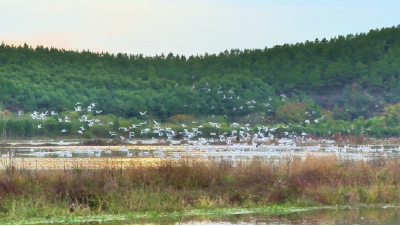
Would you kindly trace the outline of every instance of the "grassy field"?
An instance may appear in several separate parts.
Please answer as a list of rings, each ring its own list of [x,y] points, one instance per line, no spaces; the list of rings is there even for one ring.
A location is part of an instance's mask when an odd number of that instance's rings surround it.
[[[11,162],[2,162],[6,169],[0,171],[0,223],[25,222],[42,219],[65,218],[77,219],[80,217],[141,215],[148,216],[172,213],[188,213],[192,211],[215,211],[219,209],[234,208],[248,209],[255,208],[263,208],[267,210],[273,206],[282,205],[299,207],[368,204],[398,204],[400,200],[400,192],[398,188],[400,181],[400,160],[382,158],[367,162],[341,159],[334,156],[328,157],[320,157],[308,155],[305,160],[300,158],[286,159],[273,162],[267,159],[255,158],[250,161],[217,160],[192,158],[170,159],[95,158],[73,159],[15,159]]]
[[[155,167],[160,165],[163,160],[159,158],[127,158],[123,157],[119,158],[108,158],[105,157],[101,158],[13,158],[11,163],[14,168],[20,171],[24,171],[29,170],[29,171],[44,170],[78,170],[76,169],[86,170],[90,169],[94,170],[98,169],[99,170],[104,169],[105,166],[109,166],[114,169],[126,169],[130,168],[134,165],[138,167]],[[6,165],[10,164],[10,159],[0,159],[0,169]]]

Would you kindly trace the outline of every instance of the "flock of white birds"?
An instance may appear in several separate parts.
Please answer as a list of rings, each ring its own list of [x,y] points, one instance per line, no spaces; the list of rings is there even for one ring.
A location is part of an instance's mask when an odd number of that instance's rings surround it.
[[[258,132],[254,134],[250,133],[250,124],[254,121],[249,114],[244,118],[248,120],[248,122],[241,125],[238,123],[232,123],[231,126],[234,127],[231,134],[224,133],[218,135],[216,131],[210,133],[206,137],[212,137],[211,142],[217,140],[226,141],[229,145],[231,141],[226,139],[227,136],[239,136],[243,140],[248,140],[251,136],[255,141],[259,140],[262,141],[266,139],[273,139],[274,137],[273,133],[281,126],[269,128],[268,126],[258,126]],[[126,132],[126,136],[119,136],[123,140],[135,137],[134,129],[138,128],[142,128],[138,137],[145,134],[152,133],[171,141],[177,134],[177,132],[168,127],[164,127],[153,119],[153,127],[144,128],[149,124],[147,120],[144,121],[138,124],[133,124],[128,127],[120,127],[119,130]],[[103,126],[99,119],[93,118],[89,119],[83,112],[92,113],[98,115],[102,113],[102,110],[96,110],[96,103],[90,103],[87,107],[83,107],[81,102],[77,102],[74,107],[75,111],[83,114],[78,120],[83,123],[77,133],[83,134],[84,130],[96,124],[100,126]],[[180,124],[184,129],[184,131],[180,133],[184,139],[189,140],[198,136],[199,142],[203,142],[201,125],[195,126],[199,122],[193,121],[192,124],[192,128],[190,128],[185,124]],[[224,94],[221,86],[219,86],[216,91],[219,96],[220,94],[222,99],[231,100],[238,100],[241,98],[231,90],[229,90]],[[48,111],[40,113],[40,112],[35,111],[29,116],[35,120],[43,120],[50,115],[57,115],[57,113],[53,111],[49,112]],[[317,118],[315,117],[311,119],[316,112],[306,112],[304,113],[311,118],[299,123],[300,126],[312,123],[318,123],[325,117]],[[287,138],[303,138],[304,140],[305,133],[299,134],[288,131],[284,133]],[[248,109],[254,109],[257,102],[256,100],[249,100],[244,101]],[[58,123],[69,123],[70,119],[67,115],[63,118],[58,116]],[[274,99],[271,97],[266,97],[267,103],[262,104],[270,111],[271,104],[269,102]],[[197,90],[204,90],[211,93],[211,89],[208,83],[205,83],[204,87],[201,87]],[[207,122],[214,128],[220,128],[220,123],[214,122]],[[244,106],[233,107],[232,111],[238,111],[243,110]],[[279,96],[280,101],[284,102],[287,97],[284,93]],[[147,111],[139,111],[140,116],[147,117]],[[109,131],[110,136],[113,137],[117,136],[117,131]],[[66,129],[62,129],[59,133],[65,133],[69,131]],[[38,130],[43,128],[42,124],[38,124],[37,126]],[[113,122],[107,122],[107,125],[113,126]],[[288,126],[282,125],[281,128],[288,128],[290,124]],[[192,85],[191,90],[195,90],[195,85]],[[22,111],[20,111],[18,115],[22,115]],[[210,107],[214,110],[214,105]],[[225,114],[223,117],[228,118]],[[211,117],[215,117],[215,115],[211,115]],[[260,117],[264,119],[264,115]],[[177,87],[178,83],[174,86]]]
[[[300,142],[313,142],[310,138],[306,138],[306,132],[298,133],[289,130],[290,124],[286,125],[282,124],[274,127],[259,125],[254,125],[257,129],[256,133],[249,123],[254,123],[254,119],[247,115],[247,122],[242,124],[234,122],[229,125],[232,128],[230,133],[226,133],[219,134],[216,129],[221,128],[221,124],[217,122],[208,122],[209,125],[215,129],[210,131],[210,133],[203,137],[202,125],[197,121],[192,121],[191,126],[184,124],[180,124],[184,131],[178,132],[155,121],[149,124],[146,119],[148,116],[147,111],[139,111],[140,116],[143,116],[143,122],[126,127],[119,127],[120,132],[109,130],[110,137],[117,137],[117,134],[127,134],[119,137],[123,141],[128,141],[132,138],[149,137],[149,133],[153,133],[155,137],[164,138],[169,141],[171,146],[174,146],[173,150],[178,151],[177,146],[186,153],[202,152],[202,157],[209,157],[214,155],[233,156],[259,156],[270,157],[277,153],[276,157],[300,155],[304,157],[306,153],[316,153],[317,150],[325,150],[324,154],[334,150],[336,154],[341,153],[347,153],[347,150],[354,150],[359,153],[371,153],[370,150],[374,150],[378,152],[383,151],[383,147],[374,149],[369,146],[358,146],[357,148],[346,146],[340,148],[331,144],[334,141],[321,139],[321,143],[329,144],[329,146],[323,147],[316,145],[301,148],[295,145]],[[74,105],[74,110],[80,114],[79,121],[83,123],[76,132],[82,134],[91,127],[96,124],[99,126],[108,126],[113,129],[113,122],[103,122],[95,116],[102,114],[102,110],[97,109],[97,103],[92,103],[87,106],[83,107],[82,103],[78,102]],[[83,153],[99,157],[103,154],[111,154],[111,150],[98,148],[81,148],[77,147],[73,151],[59,151],[52,153],[62,157],[72,157],[72,152],[79,154]],[[303,113],[308,116],[309,119],[299,123],[300,127],[313,123],[323,123],[324,116],[320,117],[314,117],[315,111],[307,112]],[[44,120],[49,116],[58,115],[57,112],[51,111],[39,112],[35,111],[29,115],[34,120]],[[217,90],[217,94],[228,101],[233,100],[241,100],[239,96],[234,96],[234,91],[230,90],[224,94],[220,85]],[[180,153],[165,154],[166,149],[158,148],[152,155],[158,157],[181,157]],[[176,138],[178,134],[190,143],[186,144],[172,144],[172,140],[176,142]],[[255,109],[256,100],[248,100],[244,102],[248,109]],[[38,151],[30,148],[29,152],[35,152],[36,157],[43,157],[49,154],[48,152]],[[70,118],[67,116],[58,118],[58,123],[71,123]],[[266,97],[267,102],[260,104],[268,109],[271,107],[271,97]],[[119,151],[124,152],[129,157],[133,157],[134,153],[125,148],[121,148]],[[212,92],[207,82],[204,87],[199,88],[207,92]],[[279,96],[279,101],[285,102],[287,97],[284,93]],[[243,110],[245,106],[233,107],[232,111],[238,111]],[[271,140],[278,141],[280,145],[267,145]],[[140,157],[149,155],[149,152],[144,151],[137,154]],[[276,137],[278,128],[282,132],[284,136],[280,138]],[[68,132],[67,128],[60,130],[60,134]],[[140,128],[140,134],[135,134],[134,130]],[[38,124],[36,129],[43,129],[42,124]],[[3,157],[10,156],[10,153],[1,155]],[[23,115],[22,110],[17,115]],[[387,157],[387,151],[382,154]],[[192,91],[196,87],[192,85]],[[152,136],[154,142],[157,139]],[[298,152],[293,152],[296,150],[302,150]],[[211,110],[215,107],[211,105]],[[94,115],[91,119],[89,115]],[[224,114],[224,118],[228,117]]]
[[[199,143],[204,143],[218,141],[225,141],[227,145],[232,144],[232,140],[226,139],[228,137],[235,136],[239,136],[241,141],[248,141],[251,139],[255,145],[259,141],[265,141],[275,138],[274,133],[277,129],[282,128],[284,129],[290,127],[284,125],[275,127],[261,126],[257,126],[258,132],[254,133],[251,133],[250,123],[248,123],[241,125],[235,122],[230,125],[233,128],[230,135],[227,133],[217,134],[217,132],[210,132],[211,139],[206,139],[201,137],[203,125],[197,125],[199,123],[193,120],[192,124],[197,126],[190,128],[185,124],[181,124],[184,132],[179,132],[183,139],[190,140],[193,138],[198,137]],[[135,137],[134,129],[141,128],[140,135],[151,133],[156,134],[160,137],[166,137],[167,140],[171,141],[178,133],[170,128],[171,127],[163,127],[157,121],[153,120],[153,127],[143,128],[147,126],[149,121],[144,121],[138,124],[133,124],[128,127],[119,127],[119,129],[127,133],[127,137],[131,138]],[[95,118],[89,119],[86,115],[82,114],[79,119],[82,124],[77,132],[81,134],[88,128],[97,123],[97,125],[102,126],[103,125],[99,119]],[[29,116],[35,120],[44,120],[48,116],[58,114],[52,110],[50,114],[48,111],[40,113],[35,111]],[[285,131],[284,133],[285,137],[304,140],[306,133],[299,135],[297,133]],[[67,115],[64,118],[58,117],[58,123],[69,123],[70,119]],[[208,122],[210,126],[216,129],[221,128],[221,124],[216,122]],[[87,112],[92,112],[96,104],[94,102],[85,108]],[[78,101],[75,108],[75,112],[84,112],[79,102]],[[111,137],[117,136],[117,132],[113,131],[108,131]],[[42,124],[38,124],[38,129],[43,129]],[[67,129],[63,129],[59,132],[64,133],[68,131]],[[146,116],[146,111],[139,113],[143,116]],[[113,122],[107,122],[108,126],[113,126]],[[101,113],[101,110],[95,110],[97,115]],[[311,120],[305,120],[305,124],[309,124]],[[123,136],[120,136],[122,141],[127,138]],[[319,123],[318,119],[314,119],[314,123]]]
[[[31,148],[27,150],[37,157],[44,157],[49,156],[72,158],[74,152],[77,157],[112,157],[114,152],[119,154],[116,156],[137,157],[176,158],[189,157],[215,158],[232,160],[241,159],[251,159],[254,157],[258,157],[275,160],[278,159],[289,159],[300,158],[304,160],[309,156],[318,156],[323,157],[334,156],[344,159],[350,159],[368,161],[378,157],[386,158],[400,155],[400,146],[385,147],[382,145],[337,145],[330,143],[316,143],[312,145],[300,146],[295,143],[290,139],[283,138],[278,140],[279,144],[269,144],[253,145],[245,143],[233,143],[230,145],[212,145],[208,142],[204,143],[200,142],[196,142],[192,144],[171,144],[168,146],[158,146],[151,150],[141,149],[131,150],[124,146],[113,152],[110,147],[105,146],[101,147],[79,146],[59,149],[55,148],[53,150],[47,149],[37,149]],[[19,150],[25,153],[28,152],[23,149],[14,149],[6,154],[2,154],[1,157],[15,157],[15,150]]]

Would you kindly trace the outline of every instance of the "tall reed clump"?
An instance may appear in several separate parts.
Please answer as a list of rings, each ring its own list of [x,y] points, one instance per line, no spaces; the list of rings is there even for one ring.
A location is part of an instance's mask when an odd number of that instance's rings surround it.
[[[231,160],[188,158],[164,160],[156,162],[149,158],[145,160],[121,158],[95,159],[78,159],[60,160],[60,164],[66,164],[58,169],[47,170],[35,168],[33,162],[17,161],[0,172],[0,217],[15,218],[23,216],[28,217],[45,217],[53,214],[64,215],[82,215],[102,213],[161,212],[184,211],[197,208],[242,207],[254,207],[282,203],[301,205],[327,205],[369,203],[398,203],[400,199],[399,185],[400,179],[400,168],[399,159],[388,159],[382,158],[369,161],[359,161],[337,157],[320,157],[309,155],[305,158],[270,159],[254,158],[250,160]]]

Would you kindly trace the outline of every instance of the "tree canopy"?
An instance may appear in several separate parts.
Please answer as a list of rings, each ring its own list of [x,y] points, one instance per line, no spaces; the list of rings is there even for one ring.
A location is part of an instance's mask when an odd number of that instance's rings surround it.
[[[292,44],[286,44],[262,49],[226,50],[218,54],[208,54],[192,56],[175,55],[172,53],[153,56],[101,53],[86,50],[76,51],[38,46],[34,48],[26,44],[19,46],[0,44],[0,110],[21,111],[27,112],[52,110],[61,112],[72,108],[77,101],[87,104],[94,102],[104,107],[102,112],[127,118],[139,116],[139,111],[146,111],[162,120],[178,114],[203,116],[210,115],[244,116],[253,112],[274,116],[277,111],[282,113],[287,109],[293,108],[314,111],[331,110],[335,119],[352,120],[362,116],[367,119],[383,112],[386,104],[395,104],[400,101],[400,26],[394,27],[371,30],[367,33],[352,34],[325,39]],[[291,120],[280,116],[273,119],[284,121],[297,121],[302,118],[292,114]],[[254,108],[249,108],[245,101],[255,100]],[[302,102],[302,105],[284,104],[288,102]],[[286,102],[281,101],[281,95],[287,97]],[[18,128],[25,126],[21,124]]]

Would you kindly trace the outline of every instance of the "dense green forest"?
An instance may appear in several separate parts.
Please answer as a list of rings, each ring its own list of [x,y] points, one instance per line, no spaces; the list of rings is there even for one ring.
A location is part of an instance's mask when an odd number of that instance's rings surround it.
[[[0,107],[3,117],[7,116],[4,112],[9,111],[15,115],[19,112],[48,111],[62,112],[71,111],[77,102],[87,105],[94,102],[101,106],[102,114],[125,118],[140,118],[140,111],[146,111],[148,115],[165,122],[178,115],[187,115],[206,118],[212,115],[223,116],[227,122],[255,115],[262,117],[257,123],[299,123],[307,119],[303,112],[312,112],[312,119],[326,115],[335,120],[352,121],[361,117],[365,119],[382,116],[388,121],[397,126],[399,121],[397,115],[393,115],[399,108],[393,104],[400,102],[400,25],[394,27],[371,30],[367,33],[352,34],[326,39],[287,44],[262,49],[226,50],[218,54],[208,54],[192,56],[175,55],[171,53],[152,56],[100,53],[95,53],[88,50],[75,51],[38,46],[34,48],[26,44],[21,46],[0,45]]]

